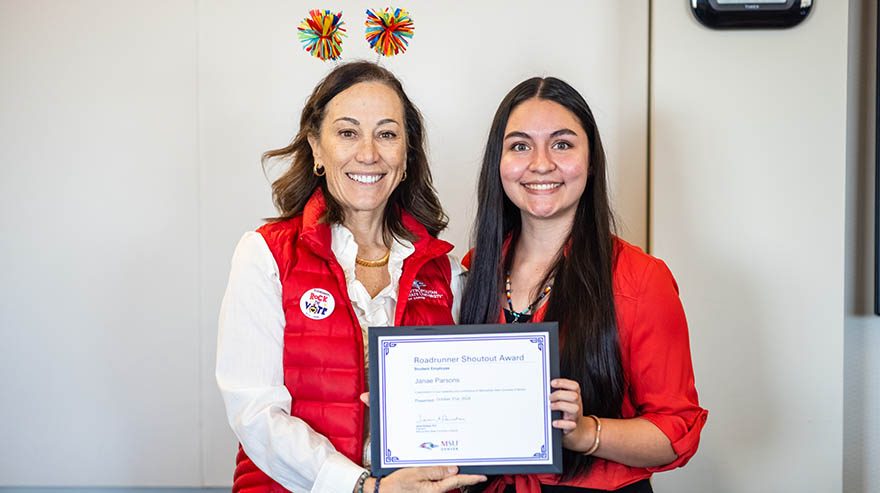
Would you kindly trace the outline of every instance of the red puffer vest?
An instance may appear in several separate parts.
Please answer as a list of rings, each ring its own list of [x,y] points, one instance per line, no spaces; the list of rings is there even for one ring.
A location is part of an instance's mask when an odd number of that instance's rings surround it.
[[[358,396],[366,391],[361,328],[349,298],[343,270],[336,260],[331,249],[331,231],[329,225],[321,222],[327,206],[320,188],[311,197],[300,216],[284,221],[266,224],[259,229],[276,261],[282,287],[282,304],[286,319],[283,355],[284,382],[292,398],[291,415],[301,418],[317,432],[327,437],[340,453],[360,465],[364,443],[364,407]],[[398,289],[398,300],[395,313],[395,325],[448,325],[454,323],[452,316],[451,268],[446,254],[453,248],[450,244],[432,237],[416,219],[404,212],[402,216],[403,226],[416,235],[415,250],[404,262]],[[257,468],[239,446],[232,492],[278,492],[286,490]]]

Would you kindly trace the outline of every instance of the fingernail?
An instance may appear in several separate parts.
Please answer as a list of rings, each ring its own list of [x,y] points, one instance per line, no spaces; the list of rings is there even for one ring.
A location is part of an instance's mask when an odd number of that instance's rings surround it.
[[[447,472],[451,474],[452,474],[456,473],[457,469],[456,467],[447,467]]]

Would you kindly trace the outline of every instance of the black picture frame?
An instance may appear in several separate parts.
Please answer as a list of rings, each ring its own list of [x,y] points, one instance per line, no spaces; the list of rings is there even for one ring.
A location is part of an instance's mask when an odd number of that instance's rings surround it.
[[[758,28],[771,29],[791,28],[803,21],[809,14],[816,0],[787,0],[783,3],[766,3],[745,1],[733,4],[727,3],[720,3],[716,0],[691,0],[691,9],[695,17],[703,24],[710,28],[717,29],[754,29]]]
[[[370,327],[368,331],[369,337],[369,389],[380,389],[379,338],[389,336],[452,335],[497,334],[512,335],[531,332],[546,333],[548,342],[547,347],[549,359],[549,374],[548,381],[560,377],[559,366],[558,322],[542,322],[542,323],[435,326]],[[550,427],[552,464],[536,465],[466,465],[458,464],[460,474],[483,474],[487,475],[510,474],[536,474],[541,473],[562,474],[562,433],[560,429]],[[380,391],[370,391],[371,456],[371,474],[377,477],[384,477],[401,467],[382,467],[381,456],[383,447],[382,438],[383,434],[380,399]],[[561,412],[551,411],[548,426],[553,420],[561,418]]]

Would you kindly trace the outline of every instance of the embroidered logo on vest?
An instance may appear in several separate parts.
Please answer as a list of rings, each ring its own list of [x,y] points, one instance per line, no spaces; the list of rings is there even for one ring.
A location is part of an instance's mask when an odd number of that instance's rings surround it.
[[[443,299],[443,294],[433,289],[426,288],[427,284],[416,279],[413,282],[411,290],[408,297],[408,301],[432,299]]]
[[[314,320],[321,320],[327,318],[333,313],[335,306],[335,301],[331,293],[323,289],[317,288],[312,288],[304,293],[300,300],[300,307],[303,314],[307,317]]]

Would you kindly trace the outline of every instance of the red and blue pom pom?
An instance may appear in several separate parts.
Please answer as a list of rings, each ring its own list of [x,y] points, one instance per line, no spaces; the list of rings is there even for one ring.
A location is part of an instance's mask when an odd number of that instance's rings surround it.
[[[367,18],[365,23],[366,27],[366,32],[365,36],[372,49],[379,54],[387,57],[400,54],[405,52],[413,35],[413,21],[407,10],[398,8],[393,10],[386,8],[381,11],[369,9],[366,12]]]
[[[341,43],[346,31],[341,20],[342,12],[333,14],[330,10],[311,10],[308,17],[304,19],[298,27],[298,38],[302,43],[305,50],[313,56],[324,61],[339,59],[342,51]]]

